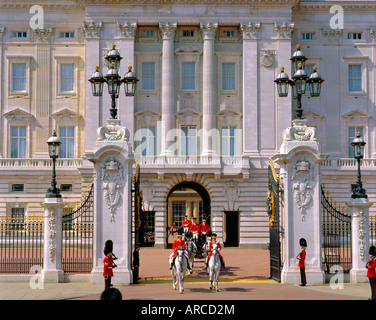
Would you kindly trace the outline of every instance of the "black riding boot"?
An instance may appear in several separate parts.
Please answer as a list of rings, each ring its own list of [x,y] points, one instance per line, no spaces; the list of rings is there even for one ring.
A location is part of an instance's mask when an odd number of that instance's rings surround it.
[[[224,270],[225,268],[225,266],[224,259],[221,259],[221,265]]]

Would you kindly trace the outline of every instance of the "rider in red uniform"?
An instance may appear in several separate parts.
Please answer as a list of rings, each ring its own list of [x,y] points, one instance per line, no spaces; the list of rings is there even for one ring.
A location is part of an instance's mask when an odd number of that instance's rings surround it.
[[[191,270],[190,266],[188,262],[188,257],[186,253],[186,245],[185,241],[182,240],[182,235],[180,234],[178,234],[178,239],[174,241],[173,246],[174,247],[172,247],[174,251],[170,256],[171,261],[170,268],[171,271],[176,257],[177,255],[177,250],[184,250],[185,255],[187,259],[187,266],[189,270]]]
[[[220,257],[222,268],[225,269],[224,259],[220,252],[219,251],[221,250],[221,246],[219,241],[217,241],[216,237],[217,237],[215,233],[212,234],[212,239],[210,243],[209,244],[209,251],[210,251],[206,259],[206,265],[208,268],[208,263],[210,258],[212,255],[212,248],[213,244],[217,244],[218,248],[218,256]]]
[[[199,225],[196,222],[196,217],[193,217],[190,224],[190,231],[192,235],[193,240],[197,242],[198,238],[199,229]]]
[[[199,227],[199,232],[200,236],[205,238],[206,240],[207,234],[208,234],[210,230],[210,226],[207,224],[206,223],[206,219],[203,219],[202,222]]]
[[[188,221],[188,217],[187,214],[182,222],[183,231],[185,232],[186,230],[189,231],[190,223],[189,219]]]

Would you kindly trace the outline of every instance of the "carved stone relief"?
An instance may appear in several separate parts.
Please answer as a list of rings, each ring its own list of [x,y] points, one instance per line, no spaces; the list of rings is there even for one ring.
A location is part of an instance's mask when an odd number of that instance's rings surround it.
[[[101,174],[102,188],[105,202],[110,210],[110,214],[111,222],[115,222],[114,216],[116,208],[119,204],[121,200],[121,195],[123,187],[123,182],[124,176],[123,169],[119,162],[115,160],[112,156],[111,159],[105,162],[101,169]]]
[[[309,181],[313,181],[313,176],[311,166],[311,164],[303,158],[302,160],[298,161],[293,169],[291,178],[294,182],[292,187],[295,201],[300,211],[301,215],[302,221],[305,221],[305,217],[307,208],[312,198],[312,192],[311,194],[312,187]]]

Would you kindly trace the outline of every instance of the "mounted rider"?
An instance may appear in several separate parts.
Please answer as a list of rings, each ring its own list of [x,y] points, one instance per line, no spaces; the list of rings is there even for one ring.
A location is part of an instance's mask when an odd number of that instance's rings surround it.
[[[210,226],[207,224],[206,223],[206,219],[203,219],[202,222],[199,227],[199,234],[205,241],[206,239],[206,238],[210,230]]]
[[[192,217],[192,219],[190,225],[190,231],[192,235],[193,240],[197,243],[198,239],[199,230],[199,226],[196,221],[196,217]]]
[[[188,216],[186,215],[182,222],[183,232],[185,233],[189,232],[190,222],[188,219]]]
[[[214,232],[211,237],[212,239],[210,243],[209,244],[209,253],[206,259],[206,267],[208,267],[208,263],[213,253],[212,251],[213,249],[213,245],[216,244],[218,248],[218,255],[220,259],[222,268],[225,269],[225,266],[224,259],[220,252],[221,248],[221,245],[219,241],[217,241],[217,236]]]
[[[190,271],[191,273],[191,268],[190,268],[188,255],[186,249],[186,244],[182,239],[182,234],[178,234],[178,239],[174,241],[173,245],[173,249],[174,251],[170,256],[169,258],[170,262],[170,268],[168,269],[172,270],[173,264],[174,266],[175,259],[177,255],[177,251],[179,250],[183,250],[184,252],[184,256],[186,257],[187,261],[187,267]]]

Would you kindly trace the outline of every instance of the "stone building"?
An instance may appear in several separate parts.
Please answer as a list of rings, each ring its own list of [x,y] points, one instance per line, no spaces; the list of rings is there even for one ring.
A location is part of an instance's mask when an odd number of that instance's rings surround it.
[[[173,221],[179,223],[184,215],[208,218],[212,229],[225,244],[243,247],[266,247],[269,240],[266,204],[268,158],[279,152],[283,130],[290,127],[296,105],[293,97],[279,98],[273,81],[282,65],[292,77],[291,57],[298,43],[307,58],[306,71],[310,73],[314,64],[324,81],[320,98],[302,98],[304,114],[309,126],[316,127],[321,150],[329,158],[321,165],[322,179],[334,200],[343,205],[351,195],[350,185],[356,181],[356,163],[349,145],[356,132],[361,132],[367,143],[362,169],[364,186],[371,201],[375,198],[376,186],[373,180],[376,164],[375,102],[376,98],[376,1],[234,0],[139,1],[93,0],[38,1],[37,11],[30,10],[35,2],[18,0],[10,1],[0,0],[0,199],[0,215],[39,215],[44,211],[40,205],[50,184],[51,170],[46,141],[55,129],[63,143],[62,154],[58,160],[57,179],[65,201],[74,204],[91,181],[93,168],[84,155],[94,149],[98,129],[110,116],[111,98],[106,92],[99,98],[92,95],[89,80],[97,64],[104,75],[107,71],[105,56],[114,43],[123,58],[119,72],[123,76],[130,65],[140,80],[135,97],[126,97],[121,93],[117,102],[119,120],[128,128],[141,169],[141,184],[144,200],[144,209],[151,223],[154,247],[166,247],[168,241],[167,232]],[[36,29],[30,22],[36,14],[41,14],[43,26]]]

